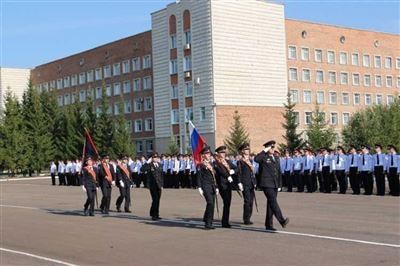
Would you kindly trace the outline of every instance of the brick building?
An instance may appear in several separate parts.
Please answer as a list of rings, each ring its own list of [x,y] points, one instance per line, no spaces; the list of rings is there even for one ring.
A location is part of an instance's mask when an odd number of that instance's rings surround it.
[[[190,118],[212,147],[221,145],[229,130],[235,110],[239,111],[243,121],[249,132],[252,148],[258,150],[265,141],[271,139],[282,140],[283,104],[289,91],[296,106],[300,130],[305,129],[317,101],[325,113],[327,120],[339,133],[354,111],[373,104],[390,104],[400,91],[400,35],[395,35],[285,19],[283,5],[259,1],[198,1],[183,0],[169,4],[163,9],[152,13],[152,30],[117,41],[37,67],[32,72],[33,83],[40,89],[57,89],[60,105],[69,105],[76,95],[80,101],[85,101],[88,94],[98,101],[98,93],[104,80],[110,100],[110,112],[116,114],[118,102],[122,102],[139,152],[165,151],[172,138],[178,142],[182,152],[186,152],[188,144],[187,122]]]
[[[109,113],[115,115],[119,114],[119,105],[123,104],[124,112],[132,133],[132,137],[135,141],[137,153],[151,153],[154,149],[154,112],[153,104],[151,30],[110,43],[55,61],[35,67],[31,73],[32,82],[41,90],[56,90],[58,95],[58,102],[60,106],[66,106],[77,100],[84,103],[90,96],[94,101],[98,113],[103,84],[106,89],[106,93],[109,98]]]

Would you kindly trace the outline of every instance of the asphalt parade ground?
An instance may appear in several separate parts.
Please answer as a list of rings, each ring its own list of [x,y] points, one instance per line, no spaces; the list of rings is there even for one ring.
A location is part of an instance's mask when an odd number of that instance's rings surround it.
[[[98,210],[95,217],[85,217],[82,210],[86,195],[80,187],[50,186],[50,179],[36,179],[32,180],[0,182],[1,228],[0,265],[400,265],[400,198],[388,196],[380,197],[376,196],[325,194],[290,193],[282,192],[277,196],[284,215],[290,217],[288,228],[282,229],[276,219],[274,226],[279,230],[275,233],[265,231],[264,224],[266,205],[265,197],[261,191],[256,193],[259,206],[259,213],[254,209],[251,226],[242,225],[242,200],[237,194],[233,193],[231,212],[231,229],[220,228],[220,221],[215,213],[217,230],[204,231],[201,219],[205,208],[205,203],[196,190],[182,189],[177,190],[169,189],[163,191],[160,210],[162,221],[152,221],[149,216],[151,200],[149,191],[143,188],[131,190],[133,213],[115,213],[115,201],[120,191],[113,187],[111,211],[109,216],[102,215]],[[219,208],[222,215],[222,201],[219,197]]]

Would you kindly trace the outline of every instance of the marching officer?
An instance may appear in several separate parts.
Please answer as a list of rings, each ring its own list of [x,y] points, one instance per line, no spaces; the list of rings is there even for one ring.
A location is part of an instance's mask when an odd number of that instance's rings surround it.
[[[198,179],[197,177],[198,185],[198,190],[200,194],[206,201],[206,207],[205,212],[203,217],[203,221],[205,222],[205,230],[215,229],[212,224],[213,223],[214,211],[215,199],[219,192],[216,182],[215,175],[215,171],[213,166],[211,162],[211,154],[210,147],[206,146],[208,147],[203,148],[201,152],[203,159],[201,163],[198,168]]]
[[[388,153],[386,163],[386,167],[389,185],[390,193],[390,195],[395,196],[399,196],[399,184],[400,162],[400,158],[398,154],[397,155],[397,150],[395,146],[389,144],[388,149]]]
[[[348,168],[347,165],[347,157],[344,152],[344,149],[340,146],[338,146],[336,150],[337,152],[334,158],[333,163],[333,168],[335,172],[335,174],[339,184],[339,188],[340,194],[346,194],[347,186],[346,169]]]
[[[83,166],[82,177],[82,187],[83,191],[87,193],[87,199],[84,205],[84,215],[87,216],[87,215],[94,216],[94,203],[96,194],[98,189],[97,170],[94,166],[94,165],[93,161],[91,157],[87,157],[86,160],[84,168]],[[90,209],[88,209],[89,207],[90,205]]]
[[[373,190],[373,180],[372,173],[374,168],[373,165],[373,159],[371,155],[369,153],[370,147],[364,145],[363,147],[362,145],[362,153],[359,158],[359,171],[362,182],[365,190],[364,195],[371,195]]]
[[[253,204],[255,196],[255,190],[257,183],[255,176],[255,170],[253,165],[250,159],[250,147],[248,143],[244,143],[246,144],[241,145],[239,149],[242,155],[242,159],[237,162],[237,167],[239,187],[243,192],[244,203],[243,208],[243,221],[245,225],[250,225],[254,223],[251,220],[252,213],[253,209]]]
[[[154,153],[152,156],[142,168],[142,171],[147,172],[148,187],[150,191],[152,199],[152,202],[150,210],[150,215],[154,221],[156,220],[160,220],[159,212],[160,200],[164,184],[163,169],[160,163],[160,159],[158,153]]]
[[[360,177],[358,173],[359,154],[357,152],[356,148],[353,146],[351,146],[349,152],[347,159],[347,172],[349,176],[350,184],[351,187],[354,195],[359,195],[360,193]]]
[[[375,144],[375,148],[376,154],[373,155],[374,170],[374,174],[376,183],[377,193],[378,196],[384,196],[385,194],[385,180],[386,162],[386,158],[385,154],[382,153],[382,146],[379,144]]]
[[[261,179],[260,185],[267,199],[267,210],[265,223],[266,229],[274,231],[277,230],[273,226],[273,214],[279,222],[284,229],[289,222],[289,218],[284,218],[282,214],[281,210],[277,201],[277,197],[278,191],[281,191],[281,174],[280,167],[279,158],[274,156],[275,146],[276,142],[272,140],[264,144],[265,149],[258,154],[255,158],[255,161],[259,163],[260,167],[260,171]]]
[[[110,204],[111,201],[112,185],[115,185],[115,172],[113,167],[109,162],[109,157],[107,154],[103,154],[101,163],[100,164],[98,168],[99,169],[98,174],[99,172],[99,183],[103,196],[101,202],[100,208],[102,213],[105,214],[109,214]]]
[[[130,213],[130,205],[131,201],[130,192],[130,188],[134,186],[133,185],[130,178],[129,171],[127,165],[127,156],[122,156],[121,161],[118,161],[117,165],[116,176],[116,184],[120,191],[120,195],[117,200],[116,203],[116,207],[118,212],[122,212],[120,208],[123,201],[125,198],[125,209],[124,207],[125,212]]]
[[[215,150],[216,154],[214,157],[215,159],[214,165],[216,174],[216,179],[221,197],[223,201],[222,227],[227,228],[231,228],[229,221],[230,210],[232,194],[232,187],[233,179],[232,174],[234,176],[236,167],[234,166],[232,162],[226,159],[226,146],[220,146]]]

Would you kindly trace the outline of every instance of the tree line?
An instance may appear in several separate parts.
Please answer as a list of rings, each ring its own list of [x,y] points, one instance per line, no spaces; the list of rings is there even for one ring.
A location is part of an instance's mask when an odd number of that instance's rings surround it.
[[[12,174],[21,173],[25,174],[38,173],[49,166],[49,162],[53,160],[68,160],[79,159],[82,155],[84,140],[84,129],[87,128],[94,140],[99,151],[105,152],[114,157],[123,154],[134,155],[135,151],[129,127],[124,115],[123,100],[119,107],[119,113],[115,118],[108,112],[109,108],[105,87],[102,88],[102,96],[100,102],[100,111],[96,113],[94,102],[90,95],[85,102],[81,102],[76,98],[71,105],[60,107],[57,101],[56,91],[39,92],[30,81],[26,90],[23,95],[21,103],[9,89],[6,93],[4,101],[5,109],[0,115],[0,169],[8,170]]]

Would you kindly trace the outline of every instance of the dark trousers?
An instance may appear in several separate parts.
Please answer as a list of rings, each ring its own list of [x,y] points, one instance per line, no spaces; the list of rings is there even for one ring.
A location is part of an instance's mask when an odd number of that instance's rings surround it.
[[[71,179],[72,175],[71,173],[66,173],[67,183],[68,186],[71,186],[72,184],[72,177]]]
[[[215,197],[215,192],[211,191],[204,191],[204,197],[206,201],[206,208],[204,213],[203,220],[204,221],[206,225],[211,226],[213,221],[214,215]]]
[[[361,171],[360,174],[361,179],[363,183],[365,192],[364,191],[364,195],[371,195],[373,190],[373,180],[372,173],[371,173],[367,171]]]
[[[388,178],[390,193],[390,195],[395,196],[399,196],[399,175],[397,172],[397,168],[391,167],[388,170]]]
[[[353,191],[353,194],[359,195],[360,193],[360,176],[358,173],[358,168],[356,167],[350,167],[349,172],[350,185]]]
[[[299,188],[299,184],[301,176],[301,171],[299,170],[295,170],[293,173],[293,185],[297,187],[298,190]]]
[[[322,177],[324,185],[324,193],[331,193],[332,189],[332,173],[330,171],[330,167],[328,166],[324,166],[322,169]]]
[[[59,178],[59,185],[66,185],[65,176],[65,174],[61,173],[58,174]]]
[[[232,194],[232,190],[231,187],[227,187],[229,188],[221,189],[220,190],[220,195],[223,201],[223,208],[222,221],[222,225],[228,225],[229,223],[230,210]]]
[[[345,170],[335,170],[335,174],[338,181],[340,190],[340,194],[346,194],[347,186],[347,180],[345,172]]]
[[[133,172],[132,175],[132,179],[134,180],[132,180],[135,184],[138,189],[140,186],[141,181],[140,180],[139,174],[137,172]]]
[[[191,171],[191,184],[192,188],[196,188],[197,186],[197,173],[196,173],[193,171]]]
[[[377,191],[377,195],[382,196],[386,195],[385,194],[385,180],[384,167],[382,166],[375,166],[374,171],[375,178]]]
[[[304,170],[304,175],[303,175],[305,183],[307,190],[308,194],[309,193],[313,192],[313,187],[312,174],[310,170]],[[304,191],[304,184],[302,187]]]
[[[184,171],[179,171],[178,176],[178,182],[179,180],[178,189],[179,187],[184,188],[185,186],[185,175]]]
[[[75,173],[75,177],[74,175],[75,179],[75,185],[78,186],[80,185],[80,173]]]
[[[317,174],[315,170],[313,171],[312,171],[311,175],[312,191],[310,192],[314,192],[317,191],[318,187],[317,176]]]
[[[267,199],[267,209],[265,222],[265,226],[268,227],[272,227],[273,225],[273,215],[275,216],[278,221],[282,224],[284,222],[284,218],[282,214],[281,210],[277,201],[277,195],[278,193],[277,188],[263,188],[263,191]]]
[[[120,209],[120,207],[124,199],[125,199],[125,211],[129,210],[131,198],[130,197],[130,186],[126,184],[125,183],[125,187],[119,187],[120,192],[120,196],[118,198],[116,202],[116,205],[117,209]]]
[[[191,169],[185,169],[184,174],[184,187],[186,188],[190,188],[192,183],[191,179],[190,170]]]
[[[286,180],[287,190],[287,192],[292,192],[293,181],[292,180],[293,176],[292,176],[290,171],[285,171],[284,174],[283,174]]]
[[[51,173],[51,178],[53,187],[56,183],[55,180],[55,173]]]
[[[172,172],[171,177],[172,175],[171,181],[172,179],[172,188],[177,188],[175,189],[179,188],[179,179],[178,172]]]
[[[84,203],[84,207],[85,211],[88,210],[89,205],[90,205],[89,214],[94,214],[94,205],[96,193],[96,187],[92,186],[85,187],[86,189],[87,195],[87,199],[85,205]]]
[[[243,211],[243,220],[246,224],[246,222],[250,222],[253,210],[253,206],[254,198],[255,194],[254,187],[249,187],[245,186],[243,192],[242,192],[244,200]]]
[[[309,175],[310,171],[308,169],[307,171],[305,170],[304,172],[299,174],[297,182],[297,192],[304,192],[304,189],[305,181],[307,177],[306,175]]]
[[[325,186],[324,185],[322,171],[318,171],[317,174],[319,186],[319,192],[323,193],[324,191]]]
[[[331,175],[331,181],[332,191],[337,191],[338,185],[338,181],[336,177],[333,173],[331,173],[332,177]]]
[[[107,213],[108,212],[110,208],[111,196],[112,189],[110,184],[106,181],[103,181],[102,187],[101,188],[103,196],[101,202],[100,209]]]
[[[152,202],[150,210],[150,216],[154,218],[158,218],[159,216],[159,212],[160,200],[162,192],[162,190],[157,187],[153,187],[151,188],[150,189],[150,193],[152,198]]]

